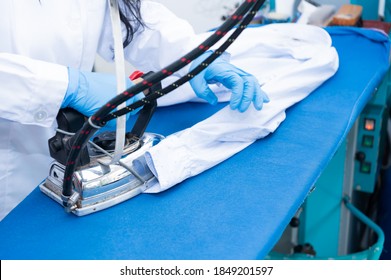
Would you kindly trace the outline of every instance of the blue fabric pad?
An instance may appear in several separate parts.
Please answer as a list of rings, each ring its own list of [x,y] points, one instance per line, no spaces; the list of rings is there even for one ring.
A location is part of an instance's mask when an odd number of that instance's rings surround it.
[[[114,207],[91,215],[80,217],[64,213],[63,208],[36,189],[0,223],[0,259],[263,259],[279,239],[283,231],[334,154],[363,108],[382,79],[388,67],[389,44],[372,31],[335,27],[328,29],[340,56],[340,67],[335,76],[324,84],[304,100],[287,110],[287,118],[273,134],[261,140],[219,165],[160,194],[143,194]],[[166,135],[190,126],[209,116],[223,106],[189,103],[166,108],[159,108],[147,130]]]

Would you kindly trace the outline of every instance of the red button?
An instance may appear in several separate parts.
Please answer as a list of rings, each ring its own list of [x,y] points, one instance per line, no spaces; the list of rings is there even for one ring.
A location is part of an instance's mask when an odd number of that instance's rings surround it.
[[[130,80],[132,80],[132,81],[141,77],[145,74],[144,73],[140,71],[137,70],[135,71],[129,76]]]

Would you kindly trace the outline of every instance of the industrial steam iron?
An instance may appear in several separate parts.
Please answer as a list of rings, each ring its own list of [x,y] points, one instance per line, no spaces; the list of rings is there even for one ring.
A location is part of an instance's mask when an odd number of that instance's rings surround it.
[[[84,128],[94,117],[87,118],[78,112],[70,108],[66,108],[60,111],[57,116],[58,129],[55,136],[48,140],[50,154],[54,161],[50,167],[48,176],[44,182],[39,185],[41,191],[62,205],[67,212],[72,212],[78,216],[82,216],[102,210],[127,200],[139,194],[156,183],[156,179],[149,169],[144,158],[144,153],[151,147],[159,143],[163,136],[144,132],[157,106],[157,100],[144,103],[131,132],[125,133],[126,121],[124,117],[118,120],[116,131],[99,132],[104,125],[94,126],[93,131]],[[117,91],[125,90],[125,80],[119,77],[125,77],[124,51],[122,44],[122,35],[118,0],[109,0],[114,44],[115,67],[117,79]],[[144,81],[152,72],[145,74],[136,70],[129,78],[136,84]],[[146,95],[161,90],[161,82],[157,83],[137,92]],[[115,107],[119,110],[125,107],[125,100],[117,103]],[[78,143],[80,134],[86,136],[85,141]],[[71,167],[74,167],[70,175],[66,175]]]
[[[114,153],[116,136],[115,131],[107,131],[95,134],[88,143],[81,151],[77,168],[72,176],[73,194],[67,210],[79,216],[86,215],[112,206],[129,199],[139,194],[156,183],[156,179],[149,169],[144,158],[144,154],[148,149],[161,141],[163,136],[151,133],[144,133],[156,107],[156,100],[144,106],[140,112],[132,130],[125,135],[125,144],[121,159],[115,163],[107,164]],[[72,143],[72,136],[79,131],[86,120],[85,116],[70,108],[61,109],[57,117],[58,128],[55,136],[48,140],[51,158],[55,159],[50,167],[48,176],[44,182],[39,185],[41,191],[59,203],[63,204],[62,192],[65,168]],[[149,90],[158,90],[155,86]]]

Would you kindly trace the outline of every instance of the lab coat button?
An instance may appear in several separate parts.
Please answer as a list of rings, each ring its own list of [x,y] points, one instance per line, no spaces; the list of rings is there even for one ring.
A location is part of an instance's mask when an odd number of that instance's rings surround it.
[[[47,117],[47,113],[44,111],[37,111],[39,112],[35,113],[34,117],[35,121],[40,122],[44,121]]]

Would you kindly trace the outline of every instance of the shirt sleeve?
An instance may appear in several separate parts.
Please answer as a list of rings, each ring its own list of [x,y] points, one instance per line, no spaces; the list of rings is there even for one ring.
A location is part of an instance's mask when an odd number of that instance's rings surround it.
[[[0,95],[2,101],[0,103],[0,117],[6,119],[24,124],[32,124],[46,127],[50,127],[54,122],[68,85],[68,75],[67,68],[64,66],[32,59],[23,56],[5,53],[0,53],[0,83],[2,87]]]
[[[276,130],[285,117],[285,110],[306,97],[337,71],[339,65],[337,52],[331,45],[331,41],[327,33],[323,29],[305,26],[293,28],[289,26],[285,27],[281,26],[279,30],[269,30],[276,27],[269,27],[261,33],[262,42],[252,43],[246,40],[246,34],[231,51],[232,57],[232,63],[240,65],[242,69],[255,75],[263,84],[262,88],[268,95],[270,100],[260,112],[251,107],[244,113],[233,111],[227,106],[209,118],[189,128],[171,135],[149,150],[145,155],[148,165],[157,178],[159,183],[146,191],[151,193],[165,190],[190,177],[197,175],[221,162],[247,147],[255,141],[266,136]],[[248,35],[248,39],[254,41],[250,38],[260,38],[260,36],[254,36],[257,30],[252,30]],[[243,54],[248,53],[251,57],[240,55],[239,51]],[[260,53],[255,50],[259,45]],[[252,48],[250,52],[245,48]],[[306,34],[307,38],[301,34]],[[314,41],[316,37],[320,39]]]

